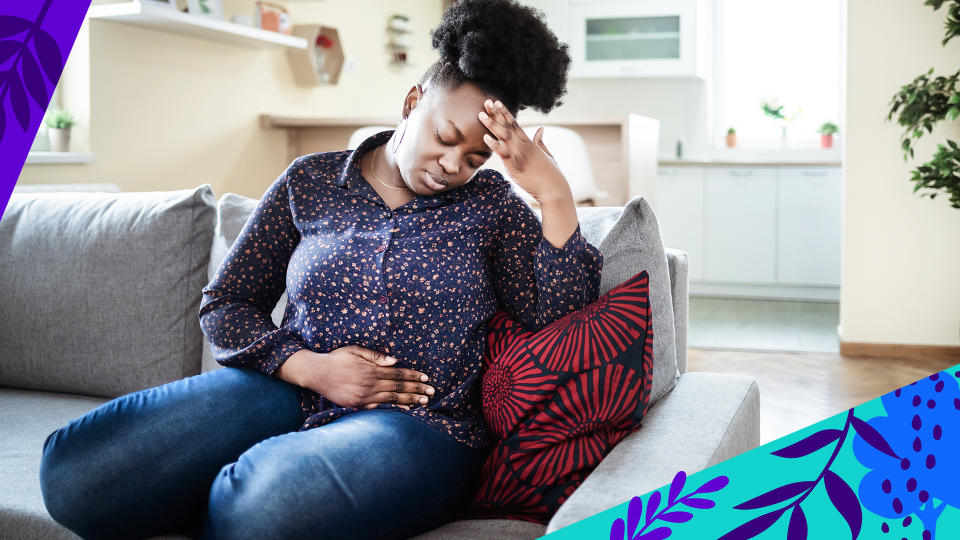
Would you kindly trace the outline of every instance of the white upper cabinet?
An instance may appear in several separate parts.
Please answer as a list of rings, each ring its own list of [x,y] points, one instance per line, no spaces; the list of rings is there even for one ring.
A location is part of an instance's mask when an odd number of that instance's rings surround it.
[[[590,78],[611,77],[682,77],[705,78],[707,67],[708,20],[707,3],[702,0],[569,0],[569,25],[563,30],[569,33],[570,54],[572,58],[570,77]]]

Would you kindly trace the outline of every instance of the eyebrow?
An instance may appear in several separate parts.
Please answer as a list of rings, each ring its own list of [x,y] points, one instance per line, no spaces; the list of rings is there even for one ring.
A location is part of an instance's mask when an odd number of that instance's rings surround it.
[[[455,123],[451,120],[447,118],[447,122],[452,126],[455,131],[457,138],[458,142],[462,142],[465,138],[464,136]],[[492,151],[488,150],[483,151],[477,151],[475,152],[488,158],[492,157]]]

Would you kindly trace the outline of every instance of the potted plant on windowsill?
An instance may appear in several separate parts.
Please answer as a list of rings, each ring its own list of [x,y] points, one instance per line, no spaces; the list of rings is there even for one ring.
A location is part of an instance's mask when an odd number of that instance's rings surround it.
[[[70,130],[76,124],[72,115],[68,110],[54,108],[51,112],[50,117],[45,121],[48,128],[51,150],[55,152],[69,152]]]
[[[839,131],[837,125],[830,121],[826,121],[818,128],[817,132],[821,134],[821,148],[831,148],[833,141],[833,135]]]
[[[725,139],[727,148],[732,148],[736,146],[736,132],[734,128],[730,127],[727,131]]]

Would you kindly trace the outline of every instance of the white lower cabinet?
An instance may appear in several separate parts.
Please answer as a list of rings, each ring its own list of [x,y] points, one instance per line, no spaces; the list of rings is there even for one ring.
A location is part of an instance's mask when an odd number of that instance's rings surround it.
[[[841,255],[842,188],[840,169],[835,168],[815,169],[780,169],[778,181],[778,227],[777,282],[804,285],[840,285]]]
[[[704,171],[704,280],[743,283],[774,283],[776,279],[775,267],[776,253],[776,168],[745,168],[741,169],[711,168]]]
[[[656,215],[665,246],[686,251],[689,256],[692,291],[701,290],[703,294],[755,295],[777,297],[833,299],[838,296],[841,269],[842,175],[840,167],[828,166],[733,167],[729,166],[667,166],[659,168]]]

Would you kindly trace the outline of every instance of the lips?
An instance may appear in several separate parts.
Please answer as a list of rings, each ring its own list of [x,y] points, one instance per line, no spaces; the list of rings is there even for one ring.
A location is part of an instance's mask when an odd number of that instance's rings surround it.
[[[426,183],[430,188],[436,191],[442,190],[447,188],[448,183],[443,177],[439,177],[434,175],[428,171],[425,171],[425,175]]]

